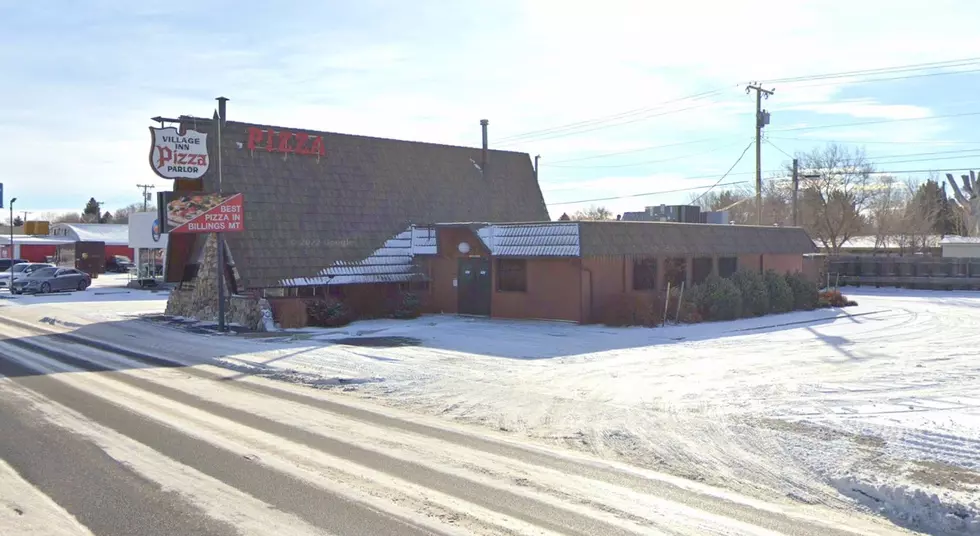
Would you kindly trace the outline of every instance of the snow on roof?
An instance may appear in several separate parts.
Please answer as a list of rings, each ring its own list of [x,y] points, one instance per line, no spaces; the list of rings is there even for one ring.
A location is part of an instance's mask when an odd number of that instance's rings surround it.
[[[280,281],[280,284],[287,287],[313,285],[330,285],[364,283],[384,283],[407,282],[419,279],[424,276],[416,272],[413,263],[413,240],[419,241],[425,237],[424,233],[420,233],[415,229],[411,228],[387,240],[384,245],[364,260],[355,262],[336,262],[313,277],[285,279]]]
[[[980,237],[947,236],[940,241],[940,245],[961,244],[980,244]]]
[[[50,234],[53,236],[66,236],[71,238],[75,241],[98,241],[105,242],[106,245],[122,246],[128,246],[129,242],[128,229],[128,225],[124,224],[82,224],[56,223],[51,226]]]
[[[71,238],[63,237],[40,236],[26,235],[15,235],[13,237],[14,244],[21,245],[55,245],[68,244],[73,242]],[[10,243],[10,236],[0,236],[0,243],[6,244]]]
[[[878,242],[877,237],[873,236],[858,236],[852,237],[839,246],[843,249],[877,249],[881,250],[892,249],[898,249],[908,246],[908,239],[904,237],[895,235],[881,237],[881,244],[876,246]],[[940,243],[940,235],[930,235],[923,237],[916,237],[916,243],[920,243],[924,238],[928,246],[934,246]],[[823,247],[823,243],[814,238],[814,244],[821,248]]]
[[[492,224],[479,229],[478,235],[494,256],[533,256],[556,257],[576,257],[580,256],[579,227],[576,223],[556,223],[554,224]]]

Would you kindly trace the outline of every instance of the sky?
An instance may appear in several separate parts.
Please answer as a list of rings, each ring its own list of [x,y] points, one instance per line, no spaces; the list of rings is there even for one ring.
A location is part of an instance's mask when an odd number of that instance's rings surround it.
[[[138,184],[170,185],[153,174],[147,162],[151,116],[211,115],[217,95],[229,97],[228,118],[242,121],[364,135],[472,146],[481,145],[480,119],[488,118],[490,147],[540,155],[540,185],[553,218],[592,205],[606,206],[616,214],[657,204],[685,203],[712,185],[754,180],[754,95],[746,95],[745,84],[754,80],[776,92],[762,104],[772,116],[762,148],[762,167],[766,178],[781,177],[791,155],[835,142],[863,149],[879,170],[922,178],[928,170],[979,168],[980,137],[975,126],[980,119],[980,54],[980,3],[969,1],[844,0],[729,2],[470,0],[268,2],[205,0],[146,3],[107,0],[27,2],[0,0],[0,178],[7,198],[18,197],[16,208],[35,215],[80,209],[93,196],[111,210],[143,201]],[[972,60],[948,69],[917,69],[877,74],[870,70],[963,59]],[[854,76],[793,82],[782,79],[854,71]]]

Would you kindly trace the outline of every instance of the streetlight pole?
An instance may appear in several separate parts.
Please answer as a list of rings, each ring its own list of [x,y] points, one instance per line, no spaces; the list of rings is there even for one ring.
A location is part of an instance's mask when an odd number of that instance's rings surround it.
[[[9,247],[9,258],[12,262],[14,258],[14,204],[17,200],[17,198],[12,198],[9,203],[10,207],[10,230],[9,228],[10,233],[9,238],[10,238]]]
[[[225,266],[226,262],[225,255],[225,244],[223,234],[219,232],[216,234],[217,250],[217,259],[218,269],[217,273],[218,295],[218,328],[220,332],[225,332],[227,328],[225,321],[226,312],[225,295]],[[215,99],[219,102],[216,125],[217,135],[217,159],[218,191],[219,195],[223,193],[222,186],[222,132],[223,126],[226,120],[226,103],[229,99],[225,97],[219,97]]]

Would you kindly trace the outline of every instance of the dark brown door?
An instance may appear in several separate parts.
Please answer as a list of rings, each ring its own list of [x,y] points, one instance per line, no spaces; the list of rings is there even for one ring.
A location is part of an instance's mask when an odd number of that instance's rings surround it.
[[[492,286],[491,267],[490,260],[485,258],[460,258],[458,262],[458,312],[462,314],[486,316],[490,316]]]

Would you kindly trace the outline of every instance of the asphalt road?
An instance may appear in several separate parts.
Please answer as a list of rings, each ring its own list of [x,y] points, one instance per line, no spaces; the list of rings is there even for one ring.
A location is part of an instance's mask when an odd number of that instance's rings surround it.
[[[383,409],[366,409],[267,383],[231,380],[211,367],[177,367],[164,356],[148,355],[0,318],[0,427],[0,456],[27,484],[42,493],[95,535],[213,535],[285,533],[276,524],[287,518],[297,523],[288,533],[360,535],[469,534],[557,534],[582,535],[775,533],[809,535],[898,534],[903,532],[867,517],[810,508],[766,507],[604,465],[388,414]],[[273,415],[277,408],[289,414],[350,424],[350,433],[342,435]],[[165,461],[171,472],[145,467],[149,454],[137,454],[140,448]],[[201,499],[232,492],[249,498],[234,504]],[[17,501],[0,490],[0,509]],[[615,497],[620,493],[641,506],[622,505]],[[364,425],[381,435],[357,437]],[[542,480],[553,474],[567,475],[567,482]],[[86,435],[79,422],[103,431]],[[194,389],[205,381],[215,396]],[[130,452],[110,448],[114,442],[129,445]],[[466,461],[465,452],[487,460]],[[5,534],[4,518],[0,510],[0,533]],[[17,535],[15,518],[8,530]],[[242,404],[226,402],[237,395]]]

